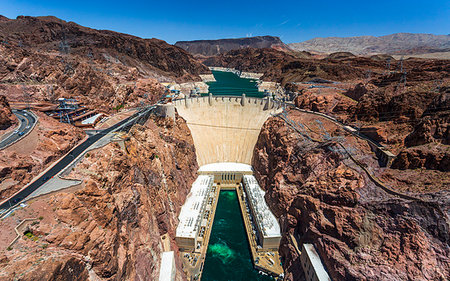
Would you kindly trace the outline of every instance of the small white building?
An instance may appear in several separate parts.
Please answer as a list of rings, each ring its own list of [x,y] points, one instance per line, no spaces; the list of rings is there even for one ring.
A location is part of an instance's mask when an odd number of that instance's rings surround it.
[[[160,268],[159,281],[174,281],[176,277],[176,269],[174,256],[174,252],[172,251],[167,251],[169,252],[164,252],[162,253],[161,264]]]
[[[264,198],[265,192],[260,187],[256,179],[253,175],[243,175],[243,182],[244,190],[248,200],[249,205],[253,218],[257,225],[259,240],[263,249],[268,250],[278,250],[281,238],[280,227],[276,218],[268,207]]]
[[[331,280],[322,263],[320,257],[315,248],[313,244],[306,244],[306,243],[302,245],[301,257],[300,257],[301,265],[304,271],[305,275],[307,281],[331,281]]]
[[[203,239],[197,235],[201,227],[203,220],[203,215],[205,211],[213,182],[213,176],[207,175],[199,175],[195,182],[193,184],[190,192],[187,197],[184,205],[182,206],[179,217],[179,223],[176,232],[176,240],[180,250],[196,250],[198,239]]]
[[[230,162],[223,162],[219,163],[215,163],[209,164],[204,165],[199,168],[198,173],[202,175],[214,175],[214,182],[219,184],[224,188],[231,187],[234,189],[238,183],[240,183],[243,175],[253,175],[253,170],[251,166],[247,164],[238,163]]]

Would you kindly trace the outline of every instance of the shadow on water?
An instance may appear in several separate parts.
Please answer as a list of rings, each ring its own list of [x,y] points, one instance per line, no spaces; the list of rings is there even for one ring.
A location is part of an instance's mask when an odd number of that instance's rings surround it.
[[[251,255],[237,197],[236,191],[230,191],[221,191],[220,194],[207,253],[202,278],[205,281],[224,281],[233,280],[237,281],[258,280],[274,280],[270,277],[261,275],[254,268],[251,259]]]
[[[232,95],[241,96],[244,92],[247,97],[257,97],[261,98],[265,96],[263,92],[259,92],[256,84],[256,80],[250,79],[245,79],[241,78],[235,74],[230,72],[212,71],[213,74],[217,82],[208,82],[209,88],[209,92],[215,95]]]

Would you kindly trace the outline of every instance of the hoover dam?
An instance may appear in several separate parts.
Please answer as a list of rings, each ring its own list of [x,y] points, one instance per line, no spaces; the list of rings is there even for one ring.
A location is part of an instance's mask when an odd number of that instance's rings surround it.
[[[200,166],[212,163],[229,162],[251,164],[251,158],[253,153],[253,149],[259,135],[262,126],[269,116],[280,113],[282,109],[280,103],[272,101],[271,99],[247,98],[244,93],[241,97],[235,96],[213,96],[211,95],[206,97],[189,98],[174,101],[177,111],[187,122],[188,127],[191,131],[197,154],[197,160]]]
[[[179,99],[172,101],[178,114],[185,119],[192,135],[196,151],[197,161],[200,167],[197,178],[180,213],[176,239],[181,252],[184,269],[189,279],[218,280],[227,280],[245,277],[250,280],[263,280],[270,279],[267,274],[277,277],[283,274],[278,252],[279,242],[281,238],[280,228],[276,218],[268,208],[263,198],[264,192],[257,183],[251,166],[253,151],[263,124],[269,117],[282,112],[282,104],[269,97],[263,98],[263,93],[258,92],[254,80],[239,78],[236,74],[213,71],[216,81],[210,83],[210,94],[206,96]],[[246,97],[248,92],[253,97]],[[264,272],[265,276],[257,273]]]

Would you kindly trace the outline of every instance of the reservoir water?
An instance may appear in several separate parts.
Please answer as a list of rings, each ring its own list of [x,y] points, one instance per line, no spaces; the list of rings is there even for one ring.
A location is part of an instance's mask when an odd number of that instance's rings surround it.
[[[217,82],[208,82],[209,88],[209,92],[215,95],[234,95],[241,96],[244,92],[247,97],[264,97],[264,92],[259,92],[256,84],[256,80],[250,79],[245,79],[241,78],[235,74],[230,72],[212,71],[213,74]]]
[[[254,268],[251,259],[251,255],[239,205],[236,191],[225,190],[220,192],[219,198],[206,257],[202,277],[202,281],[227,281],[232,280],[237,281],[264,280],[274,280],[270,277],[261,275]]]

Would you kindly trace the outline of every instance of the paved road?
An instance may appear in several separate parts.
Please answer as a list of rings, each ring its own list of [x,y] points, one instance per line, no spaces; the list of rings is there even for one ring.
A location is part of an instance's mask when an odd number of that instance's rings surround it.
[[[35,117],[29,112],[25,110],[12,110],[15,115],[16,115],[20,122],[20,127],[10,134],[10,135],[0,142],[0,149],[2,149],[6,147],[12,143],[18,140],[24,136],[32,129],[34,125],[37,121]]]
[[[149,110],[154,107],[149,107],[142,109],[133,115],[104,130],[99,133],[89,137],[89,138],[74,148],[71,152],[61,159],[51,168],[45,173],[38,178],[24,189],[17,193],[11,197],[6,201],[0,205],[0,214],[3,214],[6,210],[22,201],[22,200],[26,198],[32,193],[67,166],[77,157],[82,153],[90,146],[109,133],[115,131],[133,123],[134,119],[145,114]]]

